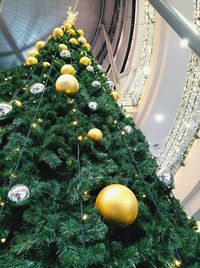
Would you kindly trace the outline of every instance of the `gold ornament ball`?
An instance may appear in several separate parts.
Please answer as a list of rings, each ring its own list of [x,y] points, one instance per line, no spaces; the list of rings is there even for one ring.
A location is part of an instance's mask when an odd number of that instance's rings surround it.
[[[107,186],[101,190],[97,197],[95,205],[100,212],[103,217],[107,222],[112,223],[118,226],[123,228],[126,227],[134,222],[137,217],[138,213],[138,203],[136,198],[134,194],[128,187],[118,184],[112,184],[108,186]]]
[[[48,62],[43,62],[43,64],[42,64],[44,68],[46,68],[50,67],[51,64]]]
[[[41,51],[39,50],[45,47],[45,42],[43,41],[38,41],[35,46],[38,51]]]
[[[29,50],[27,53],[27,58],[30,57],[34,57],[40,53],[36,50]]]
[[[76,38],[70,38],[69,40],[69,44],[70,43],[74,45],[78,45],[78,42]]]
[[[119,93],[117,91],[113,91],[111,94],[116,101],[120,100],[120,98],[121,98]]]
[[[75,71],[74,67],[70,64],[66,64],[62,66],[61,71],[60,69],[61,74],[69,74],[74,76],[75,75]]]
[[[86,51],[90,51],[91,49],[91,47],[89,43],[87,43],[83,46],[88,50]]]
[[[69,31],[68,29],[68,34],[71,35],[75,35],[75,30],[74,29],[70,29]]]
[[[36,57],[32,56],[31,56],[27,58],[26,61],[26,65],[29,66],[35,65],[38,64],[38,61]]]
[[[78,38],[78,42],[83,44],[84,46],[87,42],[86,37],[85,39],[82,35],[81,37]]]
[[[92,140],[98,142],[102,141],[103,137],[103,133],[101,132],[102,131],[96,128],[92,128],[94,129],[89,130],[87,134],[87,137]]]
[[[72,26],[70,23],[66,22],[64,22],[64,24],[63,22],[64,27],[65,30],[69,30],[73,27]]]
[[[22,109],[23,106],[21,101],[17,100],[13,100],[12,102],[11,100],[11,104],[15,107],[19,109]]]
[[[53,31],[53,35],[54,37],[58,36],[62,37],[64,34],[62,29],[57,27],[57,29],[56,27]]]
[[[77,93],[79,89],[79,84],[77,80],[73,75],[68,74],[64,74],[60,76],[59,76],[57,80],[56,81],[56,85],[55,85],[57,93],[66,93],[68,95],[73,95],[77,94]]]
[[[91,63],[91,61],[88,57],[84,56],[86,57],[81,57],[81,59],[79,61],[80,64],[85,66],[89,66]]]
[[[84,35],[84,31],[82,29],[78,29],[77,31],[81,37],[82,36]]]
[[[68,50],[68,47],[64,44],[59,44],[60,51],[61,50]]]

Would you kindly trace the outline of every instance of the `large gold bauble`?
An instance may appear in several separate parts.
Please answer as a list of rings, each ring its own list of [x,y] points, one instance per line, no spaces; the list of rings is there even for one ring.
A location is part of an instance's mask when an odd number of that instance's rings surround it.
[[[81,57],[79,61],[80,64],[85,66],[89,66],[91,63],[91,61],[88,57],[84,56],[86,57]]]
[[[64,22],[64,24],[63,22],[64,27],[65,30],[69,30],[73,27],[72,26],[70,23],[66,22]]]
[[[11,104],[15,107],[19,109],[22,109],[23,106],[21,101],[17,100],[13,100],[12,102],[11,100]]]
[[[76,78],[73,76],[69,74],[64,74],[60,76],[59,76],[57,80],[56,81],[56,85],[55,85],[57,93],[66,93],[68,95],[73,95],[77,94],[77,93],[79,89],[79,84]]]
[[[69,44],[70,43],[74,45],[78,45],[78,42],[76,38],[70,38],[69,40]]]
[[[66,64],[62,66],[61,71],[60,69],[61,74],[69,74],[74,76],[75,75],[75,71],[74,67],[70,64]]]
[[[87,134],[87,137],[92,140],[98,142],[100,142],[103,138],[103,133],[101,132],[102,131],[96,128],[92,128],[94,129],[89,130]]]
[[[68,29],[68,34],[71,35],[75,35],[75,30],[74,29],[70,29],[69,31]]]
[[[121,96],[120,95],[117,91],[112,91],[112,93],[111,94],[116,101],[120,100]]]
[[[87,42],[86,37],[85,39],[82,35],[81,37],[78,38],[78,42],[83,44],[84,46]]]
[[[87,43],[83,46],[88,50],[86,51],[90,51],[91,49],[91,47],[89,43]]]
[[[54,37],[58,36],[62,37],[64,34],[62,29],[57,27],[57,29],[56,27],[53,31],[53,35]]]
[[[45,42],[43,41],[38,41],[35,46],[38,51],[41,51],[39,50],[45,47]]]
[[[60,51],[61,50],[68,50],[68,47],[64,44],[59,44]]]
[[[77,31],[81,37],[82,36],[84,35],[84,31],[82,29],[78,29]]]
[[[27,58],[26,61],[26,65],[29,66],[35,65],[39,63],[38,62],[37,58],[33,57],[35,56],[31,56]]]
[[[46,68],[50,67],[51,64],[48,62],[43,62],[43,64],[42,64],[44,68]]]
[[[27,58],[30,57],[34,57],[40,53],[38,51],[33,49],[34,50],[29,50],[27,53]]]
[[[96,202],[96,206],[99,210],[106,222],[112,223],[118,226],[119,227],[125,227],[132,224],[135,220],[137,218],[138,212],[138,203],[136,198],[134,194],[130,189],[125,186],[118,184],[112,184],[108,186],[107,186],[101,190],[97,197]]]

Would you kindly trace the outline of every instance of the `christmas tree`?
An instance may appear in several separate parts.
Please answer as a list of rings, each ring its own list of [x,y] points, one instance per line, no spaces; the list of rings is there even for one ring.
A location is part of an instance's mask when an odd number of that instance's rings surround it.
[[[0,249],[0,268],[61,268],[116,267],[120,268],[185,267],[200,267],[199,235],[195,231],[195,221],[188,220],[179,203],[172,195],[173,186],[169,181],[167,184],[158,178],[156,162],[149,151],[149,146],[143,134],[135,125],[131,117],[125,115],[119,103],[119,93],[113,89],[113,85],[93,57],[90,47],[85,38],[83,30],[75,27],[76,14],[69,10],[68,17],[60,28],[55,28],[47,42],[40,41],[36,43],[36,49],[29,51],[25,64],[0,73],[0,176]]]

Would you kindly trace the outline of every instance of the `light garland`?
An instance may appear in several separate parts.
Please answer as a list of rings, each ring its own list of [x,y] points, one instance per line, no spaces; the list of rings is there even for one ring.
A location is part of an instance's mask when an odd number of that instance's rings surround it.
[[[189,63],[187,78],[182,99],[179,108],[177,116],[173,127],[171,130],[167,140],[158,159],[159,167],[159,174],[169,169],[174,173],[183,161],[186,155],[186,151],[188,151],[192,144],[195,138],[195,134],[197,133],[198,127],[200,123],[200,59],[193,53],[191,53]],[[200,0],[194,1],[195,7],[195,18],[194,22],[196,26],[196,30],[200,35],[200,24],[199,20],[200,16]]]
[[[142,50],[140,58],[140,62],[136,72],[135,78],[133,84],[133,91],[131,94],[131,101],[133,106],[137,106],[143,91],[145,83],[147,79],[149,72],[151,59],[152,57],[153,46],[155,27],[155,10],[147,0],[145,0],[145,5],[144,9],[145,17],[144,29],[143,40]],[[127,102],[126,100],[125,103]]]

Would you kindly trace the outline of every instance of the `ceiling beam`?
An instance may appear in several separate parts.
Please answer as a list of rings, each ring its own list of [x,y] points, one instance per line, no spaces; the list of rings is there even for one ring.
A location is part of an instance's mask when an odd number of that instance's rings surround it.
[[[8,44],[12,50],[13,52],[22,64],[25,60],[20,50],[17,45],[15,40],[13,36],[9,30],[9,28],[7,26],[5,21],[1,15],[0,20],[0,28],[1,32],[5,39],[8,43]]]

